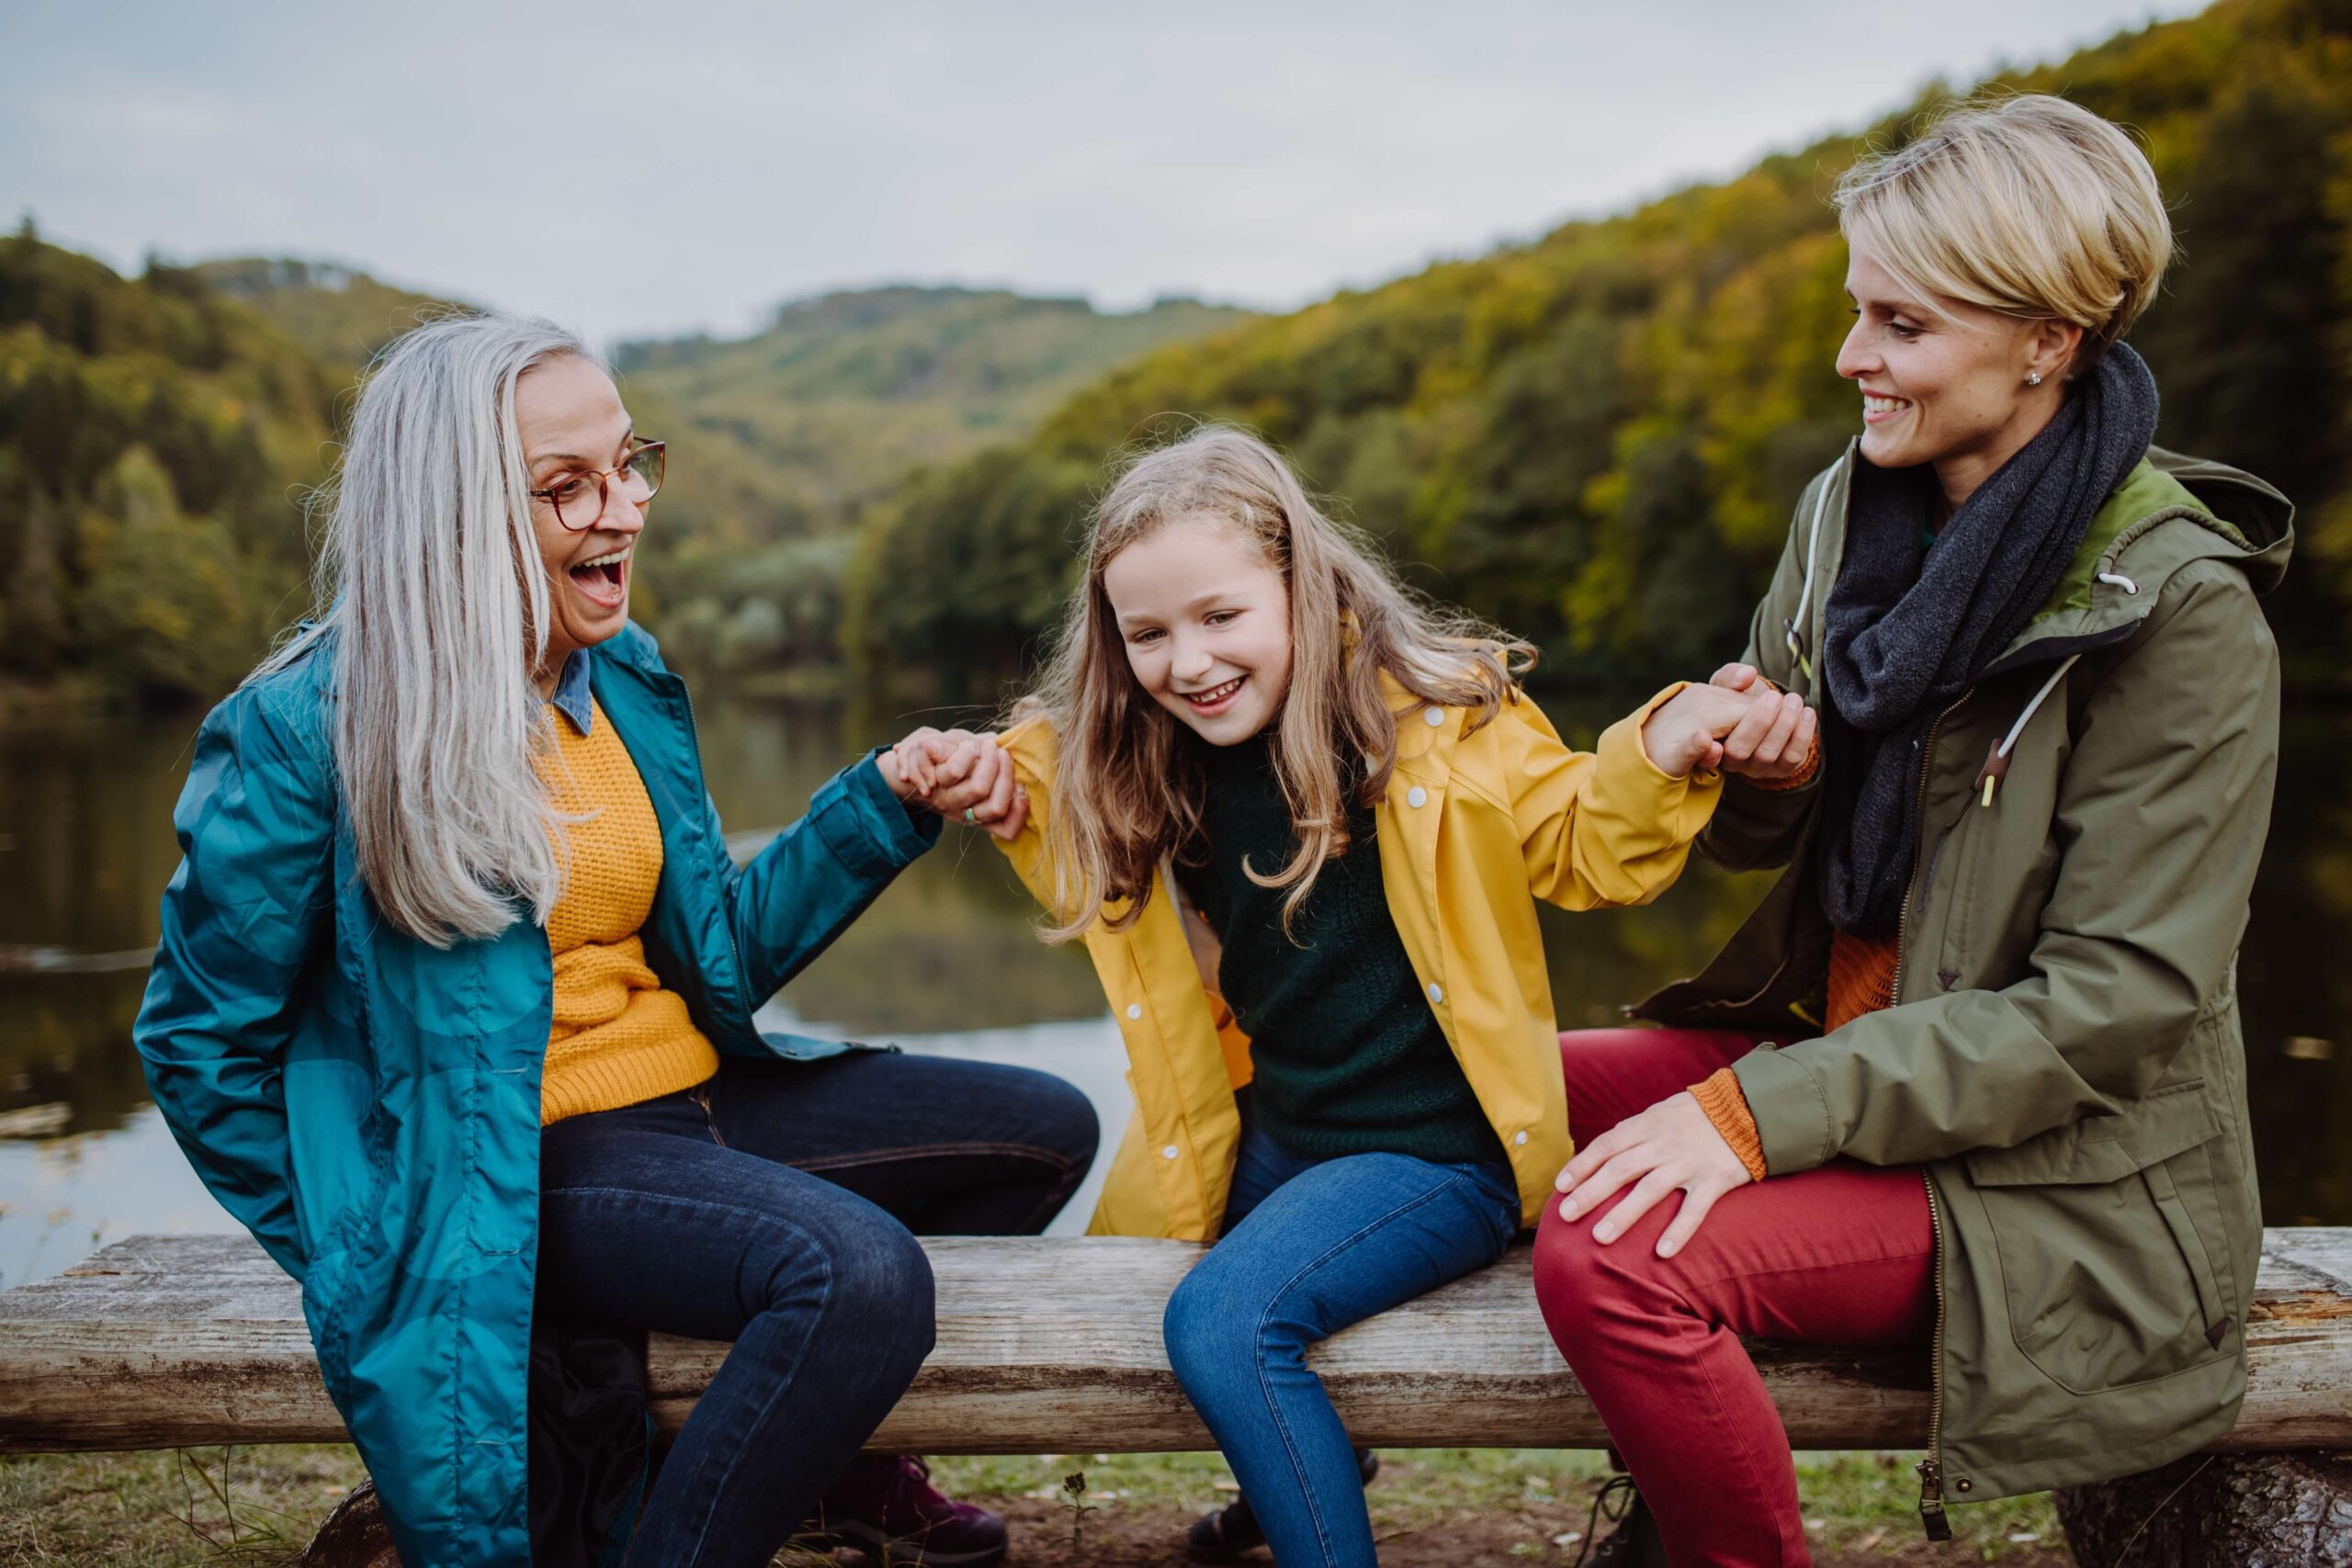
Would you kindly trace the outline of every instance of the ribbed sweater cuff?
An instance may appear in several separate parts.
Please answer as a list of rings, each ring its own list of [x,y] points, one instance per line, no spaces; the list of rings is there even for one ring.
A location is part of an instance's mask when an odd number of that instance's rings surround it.
[[[1736,1075],[1726,1066],[1688,1090],[1748,1172],[1751,1181],[1761,1181],[1767,1173],[1759,1134]]]
[[[1802,788],[1812,783],[1818,772],[1821,755],[1820,738],[1816,731],[1805,760],[1797,773],[1785,779],[1770,781],[1749,780],[1753,786],[1764,791],[1776,793]],[[1785,691],[1779,684],[1759,674],[1758,678],[1765,686],[1776,692]]]
[[[1817,734],[1803,764],[1797,773],[1784,779],[1768,781],[1757,780],[1750,781],[1756,787],[1768,792],[1780,792],[1801,788],[1812,783],[1819,769],[1821,755],[1820,740]]]

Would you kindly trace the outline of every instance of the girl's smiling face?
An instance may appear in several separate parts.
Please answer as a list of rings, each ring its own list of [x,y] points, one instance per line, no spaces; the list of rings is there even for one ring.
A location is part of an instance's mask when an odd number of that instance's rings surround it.
[[[1130,668],[1147,694],[1212,744],[1228,747],[1253,737],[1274,716],[1287,690],[1291,663],[1290,605],[1285,581],[1257,543],[1215,514],[1201,513],[1175,518],[1118,553],[1102,568],[1102,583]]]
[[[2061,322],[2024,321],[1948,299],[1922,299],[1859,245],[1851,251],[1847,288],[1857,318],[1836,360],[1838,375],[1857,382],[1863,398],[1862,457],[1877,467],[1894,468],[1933,464],[1948,500],[1954,507],[2044,427],[2064,400],[2064,374],[2081,331]]]

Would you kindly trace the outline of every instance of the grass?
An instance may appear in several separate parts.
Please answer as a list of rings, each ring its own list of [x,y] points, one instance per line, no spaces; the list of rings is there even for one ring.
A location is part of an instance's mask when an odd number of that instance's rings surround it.
[[[292,1563],[335,1501],[366,1476],[354,1450],[335,1445],[163,1450],[101,1454],[0,1458],[0,1565],[105,1564],[114,1568],[267,1568]]]
[[[1577,1542],[1557,1546],[1552,1537],[1585,1530],[1595,1490],[1613,1473],[1604,1454],[1593,1451],[1533,1450],[1384,1450],[1382,1471],[1370,1490],[1376,1538],[1385,1541],[1439,1525],[1469,1511],[1513,1511],[1540,1525],[1560,1525],[1511,1550],[1513,1556],[1556,1563],[1575,1557]],[[979,1501],[1020,1499],[1061,1502],[1061,1479],[1072,1470],[1084,1471],[1087,1502],[1111,1508],[1174,1506],[1188,1516],[1228,1501],[1236,1495],[1230,1472],[1216,1454],[1064,1455],[1008,1458],[943,1458],[933,1461],[934,1483],[952,1495]],[[1800,1494],[1814,1549],[1823,1554],[1902,1551],[1923,1539],[1917,1506],[1916,1455],[1855,1451],[1800,1455],[1797,1467]],[[2063,1549],[2064,1539],[2049,1493],[1952,1509],[1951,1561],[1991,1560],[2033,1549]]]
[[[280,1568],[292,1563],[320,1520],[365,1473],[349,1447],[314,1446],[0,1458],[0,1565],[105,1564],[123,1568]],[[1556,1538],[1584,1529],[1594,1488],[1610,1474],[1604,1455],[1582,1451],[1521,1450],[1389,1450],[1372,1493],[1376,1535],[1392,1541],[1478,1513],[1510,1513],[1526,1536],[1509,1549],[1513,1558],[1558,1564],[1573,1558],[1579,1543]],[[1083,1471],[1088,1534],[1125,1510],[1168,1508],[1183,1517],[1232,1499],[1231,1476],[1216,1454],[939,1458],[933,1479],[949,1495],[994,1506],[1065,1502],[1064,1477]],[[1798,1479],[1812,1541],[1822,1555],[1894,1553],[1920,1540],[1910,1455],[1849,1452],[1801,1456]],[[2047,1494],[1953,1510],[1956,1540],[1946,1561],[1989,1560],[2064,1541]]]

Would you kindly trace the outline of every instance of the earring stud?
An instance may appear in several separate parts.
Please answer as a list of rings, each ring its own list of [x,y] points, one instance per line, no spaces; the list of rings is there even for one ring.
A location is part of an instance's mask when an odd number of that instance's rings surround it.
[[[2037,387],[2041,383],[2042,378],[2038,371],[2030,371],[2026,378],[2028,385]]]

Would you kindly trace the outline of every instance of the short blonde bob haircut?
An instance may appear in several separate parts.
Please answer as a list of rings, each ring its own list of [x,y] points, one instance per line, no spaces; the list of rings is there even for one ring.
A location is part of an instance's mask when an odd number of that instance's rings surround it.
[[[2139,146],[2120,127],[2062,98],[2046,94],[1978,98],[1952,107],[1897,151],[1868,154],[1842,175],[1834,197],[1845,237],[1910,287],[2021,320],[2070,321],[2085,335],[2067,373],[2079,377],[2127,332],[2154,297],[2174,246],[2171,227],[2154,171]]]

